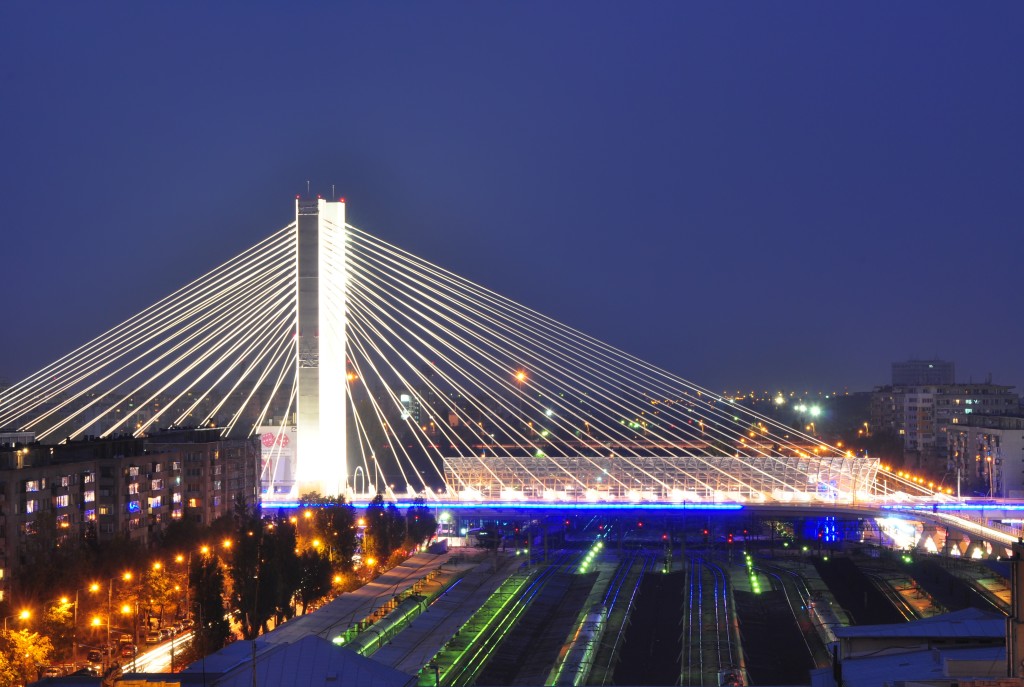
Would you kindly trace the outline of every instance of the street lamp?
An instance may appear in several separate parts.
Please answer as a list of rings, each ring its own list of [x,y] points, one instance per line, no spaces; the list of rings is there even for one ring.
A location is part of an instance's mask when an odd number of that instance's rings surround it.
[[[71,640],[72,648],[72,662],[77,666],[77,620],[79,601],[79,593],[83,589],[76,589],[74,595]],[[57,604],[62,607],[65,607],[72,603],[68,596],[62,596],[57,600]]]
[[[11,618],[17,618],[20,620],[24,621],[28,620],[31,616],[31,612],[27,609],[22,609],[19,613],[5,617],[3,621],[4,625],[4,631],[6,635],[8,629],[8,625],[7,621]]]
[[[108,579],[108,591],[106,621],[106,644],[108,648],[111,644],[110,629],[110,623],[112,611],[112,596],[113,582],[115,578]],[[130,571],[126,571],[120,576],[123,581],[128,582],[132,580],[133,575]],[[89,586],[89,591],[95,593],[99,591],[101,587],[99,583],[94,582]],[[95,618],[92,625],[96,625]]]
[[[518,388],[518,401],[520,417],[520,421],[522,421],[523,403],[523,385],[527,379],[527,374],[523,369],[519,369],[515,374],[515,378]]]
[[[138,618],[138,603],[137,599],[134,603],[133,626],[133,631],[136,647],[139,643]],[[131,604],[126,603],[122,605],[120,610],[123,615],[127,616],[132,614],[133,609]]]

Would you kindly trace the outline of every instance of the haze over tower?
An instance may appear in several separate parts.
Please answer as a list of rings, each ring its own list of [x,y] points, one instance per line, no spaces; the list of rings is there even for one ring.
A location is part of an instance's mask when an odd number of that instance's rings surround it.
[[[310,199],[296,198],[297,247],[297,355],[296,359],[297,397],[296,474],[298,495],[312,491],[327,495],[338,495],[347,491],[346,424],[346,334],[345,201],[332,202],[320,198]]]

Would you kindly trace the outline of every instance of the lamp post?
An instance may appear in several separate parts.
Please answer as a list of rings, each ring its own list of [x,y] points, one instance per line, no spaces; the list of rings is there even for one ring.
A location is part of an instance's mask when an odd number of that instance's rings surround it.
[[[106,617],[106,646],[110,648],[111,642],[111,631],[112,597],[113,583],[115,578],[109,578],[108,583],[107,608]],[[121,579],[126,582],[132,581],[133,575],[129,570],[121,575]],[[89,590],[94,593],[98,592],[101,588],[99,583],[95,582],[90,585]]]
[[[16,614],[4,617],[3,623],[4,629],[4,633],[6,634],[8,630],[8,625],[7,621],[11,618],[17,618],[20,620],[27,620],[31,617],[31,613],[28,609],[24,609]]]
[[[122,604],[120,610],[121,614],[124,616],[131,616],[132,620],[132,632],[135,644],[138,645],[139,640],[138,627],[138,603],[135,601],[133,614],[133,605],[129,603]]]
[[[77,662],[77,621],[79,602],[79,593],[82,589],[76,589],[75,594],[75,598],[73,610],[72,635],[72,660],[76,670],[78,669]]]
[[[74,594],[73,611],[71,634],[72,662],[77,668],[77,621],[79,597],[79,593],[82,589],[76,589]],[[62,609],[72,603],[71,599],[67,596],[61,596],[56,602]],[[45,604],[44,606],[44,618],[45,616]]]
[[[515,374],[515,378],[518,388],[518,395],[519,415],[520,413],[519,421],[525,424],[523,416],[523,385],[527,379],[527,374],[524,369],[519,369]]]
[[[175,563],[183,564],[184,570],[182,577],[184,594],[185,598],[184,605],[186,616],[187,618],[188,608],[188,595],[189,591],[188,578],[190,568],[191,552],[190,551],[187,564],[186,562],[186,557],[182,554],[177,554],[175,557]]]

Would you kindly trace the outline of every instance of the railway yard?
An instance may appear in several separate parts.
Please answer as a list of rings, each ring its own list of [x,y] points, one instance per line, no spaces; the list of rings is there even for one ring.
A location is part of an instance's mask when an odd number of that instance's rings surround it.
[[[487,548],[456,548],[443,555],[420,554],[357,591],[342,596],[318,611],[282,626],[279,633],[316,633],[381,664],[417,678],[418,685],[733,685],[810,684],[809,671],[830,666],[829,646],[836,626],[908,621],[970,606],[1003,612],[1009,596],[1002,573],[980,563],[932,556],[910,557],[867,546],[810,547],[796,542],[752,537],[722,541],[681,528],[666,534],[631,539],[621,524],[593,520],[575,526],[574,537],[526,534],[527,546],[511,547],[504,540]]]

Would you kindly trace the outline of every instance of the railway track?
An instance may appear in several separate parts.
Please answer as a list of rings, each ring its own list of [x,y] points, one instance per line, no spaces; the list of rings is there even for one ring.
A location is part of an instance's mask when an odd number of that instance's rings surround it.
[[[556,572],[576,565],[580,553],[564,553],[551,564],[543,568],[519,590],[510,601],[491,617],[479,623],[479,627],[467,627],[469,638],[465,644],[453,642],[432,660],[433,674],[428,671],[421,675],[421,684],[435,684],[439,686],[449,686],[472,685],[501,643],[536,596]],[[472,619],[466,626],[478,625]]]
[[[679,684],[700,687],[718,687],[725,672],[737,670],[739,661],[739,647],[733,636],[733,614],[729,598],[729,590],[727,574],[721,566],[703,555],[692,555],[687,568],[687,592],[681,622],[682,626]]]
[[[608,610],[607,628],[598,649],[588,683],[594,685],[605,685],[612,679],[614,667],[641,583],[645,575],[653,570],[656,563],[656,554],[641,550],[634,550],[628,558],[621,562],[602,602]]]
[[[828,650],[817,631],[814,630],[815,622],[811,612],[815,602],[806,580],[798,571],[760,561],[753,567],[772,578],[783,595],[801,632],[806,647],[816,668],[827,668],[831,661]]]
[[[786,602],[800,631],[805,646],[815,666],[819,668],[828,667],[831,663],[828,651],[820,636],[814,629],[814,621],[810,614],[813,603],[811,592],[803,577],[796,571],[762,562],[758,562],[754,567],[755,570],[769,576],[773,581],[773,587],[782,591]]]
[[[919,615],[914,606],[910,603],[896,590],[892,586],[890,582],[882,572],[864,570],[865,575],[885,597],[896,610],[906,621],[910,621],[918,619]]]

